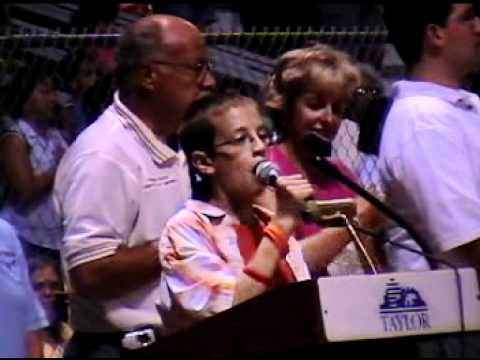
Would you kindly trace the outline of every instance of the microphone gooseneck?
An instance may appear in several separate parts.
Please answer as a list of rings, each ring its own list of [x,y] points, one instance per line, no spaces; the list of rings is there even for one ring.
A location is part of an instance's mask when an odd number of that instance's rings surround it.
[[[324,174],[337,180],[344,184],[371,204],[388,217],[405,229],[409,234],[418,244],[423,252],[430,253],[426,242],[413,228],[410,224],[392,209],[384,203],[363,188],[354,181],[346,176],[333,164],[321,155],[312,156],[311,164]],[[315,133],[309,133],[304,139],[306,145],[310,147],[313,151],[317,148],[317,144],[321,141]]]

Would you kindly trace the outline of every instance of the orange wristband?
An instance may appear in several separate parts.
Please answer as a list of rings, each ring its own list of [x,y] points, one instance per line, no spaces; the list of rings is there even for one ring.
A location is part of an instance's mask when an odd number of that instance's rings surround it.
[[[289,251],[289,246],[288,241],[289,237],[282,228],[274,223],[270,222],[263,230],[263,234],[269,238],[275,245],[283,258]]]
[[[244,273],[256,281],[261,283],[267,287],[270,287],[271,285],[271,279],[264,275],[259,273],[256,271],[248,267],[245,267],[243,270]]]

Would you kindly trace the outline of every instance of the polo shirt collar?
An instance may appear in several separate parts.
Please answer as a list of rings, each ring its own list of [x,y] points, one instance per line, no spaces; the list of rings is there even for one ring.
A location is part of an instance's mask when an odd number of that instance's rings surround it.
[[[132,112],[120,101],[118,90],[114,94],[113,101],[114,107],[120,116],[120,119],[123,125],[132,128],[151,154],[152,158],[158,163],[162,163],[176,157],[177,153],[173,150],[161,139],[157,136]]]
[[[229,215],[225,211],[221,209],[214,205],[205,202],[191,199],[186,201],[186,208],[191,211],[197,213],[207,216],[209,218],[215,218],[217,219],[226,217]]]
[[[233,221],[233,218],[225,212],[225,211],[214,205],[201,201],[191,199],[186,201],[186,208],[191,211],[197,213],[201,214],[205,216],[210,219],[222,220],[229,219]],[[254,204],[253,205],[253,210],[258,217],[262,223],[267,224],[273,216],[275,214],[267,208]]]
[[[457,107],[467,110],[480,112],[480,101],[477,95],[462,89],[455,89],[430,82],[402,80],[393,84],[393,96],[399,98],[403,98],[411,96],[431,96],[439,98]]]

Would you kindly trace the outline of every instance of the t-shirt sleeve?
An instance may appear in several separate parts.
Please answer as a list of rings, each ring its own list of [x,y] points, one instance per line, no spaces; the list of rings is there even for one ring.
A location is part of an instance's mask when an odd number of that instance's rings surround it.
[[[138,195],[139,187],[135,178],[126,168],[111,159],[99,155],[80,158],[69,171],[73,174],[68,183],[62,183],[61,193],[55,194],[62,202],[61,210],[63,214],[65,231],[62,243],[62,248],[67,266],[70,269],[81,264],[105,257],[114,254],[119,245],[125,242],[136,217],[138,209]],[[55,189],[57,193],[60,189]]]
[[[428,236],[436,249],[445,252],[474,240],[480,237],[480,196],[477,177],[469,159],[469,155],[461,135],[444,127],[439,127],[419,130],[409,142],[403,145],[400,154],[392,162],[394,171],[405,188],[405,193],[409,195],[409,200],[419,216],[419,221],[423,221]]]

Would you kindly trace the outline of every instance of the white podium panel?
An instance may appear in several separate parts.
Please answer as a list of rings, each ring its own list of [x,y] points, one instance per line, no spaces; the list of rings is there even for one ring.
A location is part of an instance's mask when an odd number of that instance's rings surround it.
[[[443,333],[461,331],[460,305],[455,272],[451,270],[435,270],[437,271],[394,273],[375,275],[358,275],[318,278],[318,284],[325,334],[329,341],[345,341]],[[477,274],[473,268],[460,269],[465,327],[467,331],[480,330],[480,298]]]

